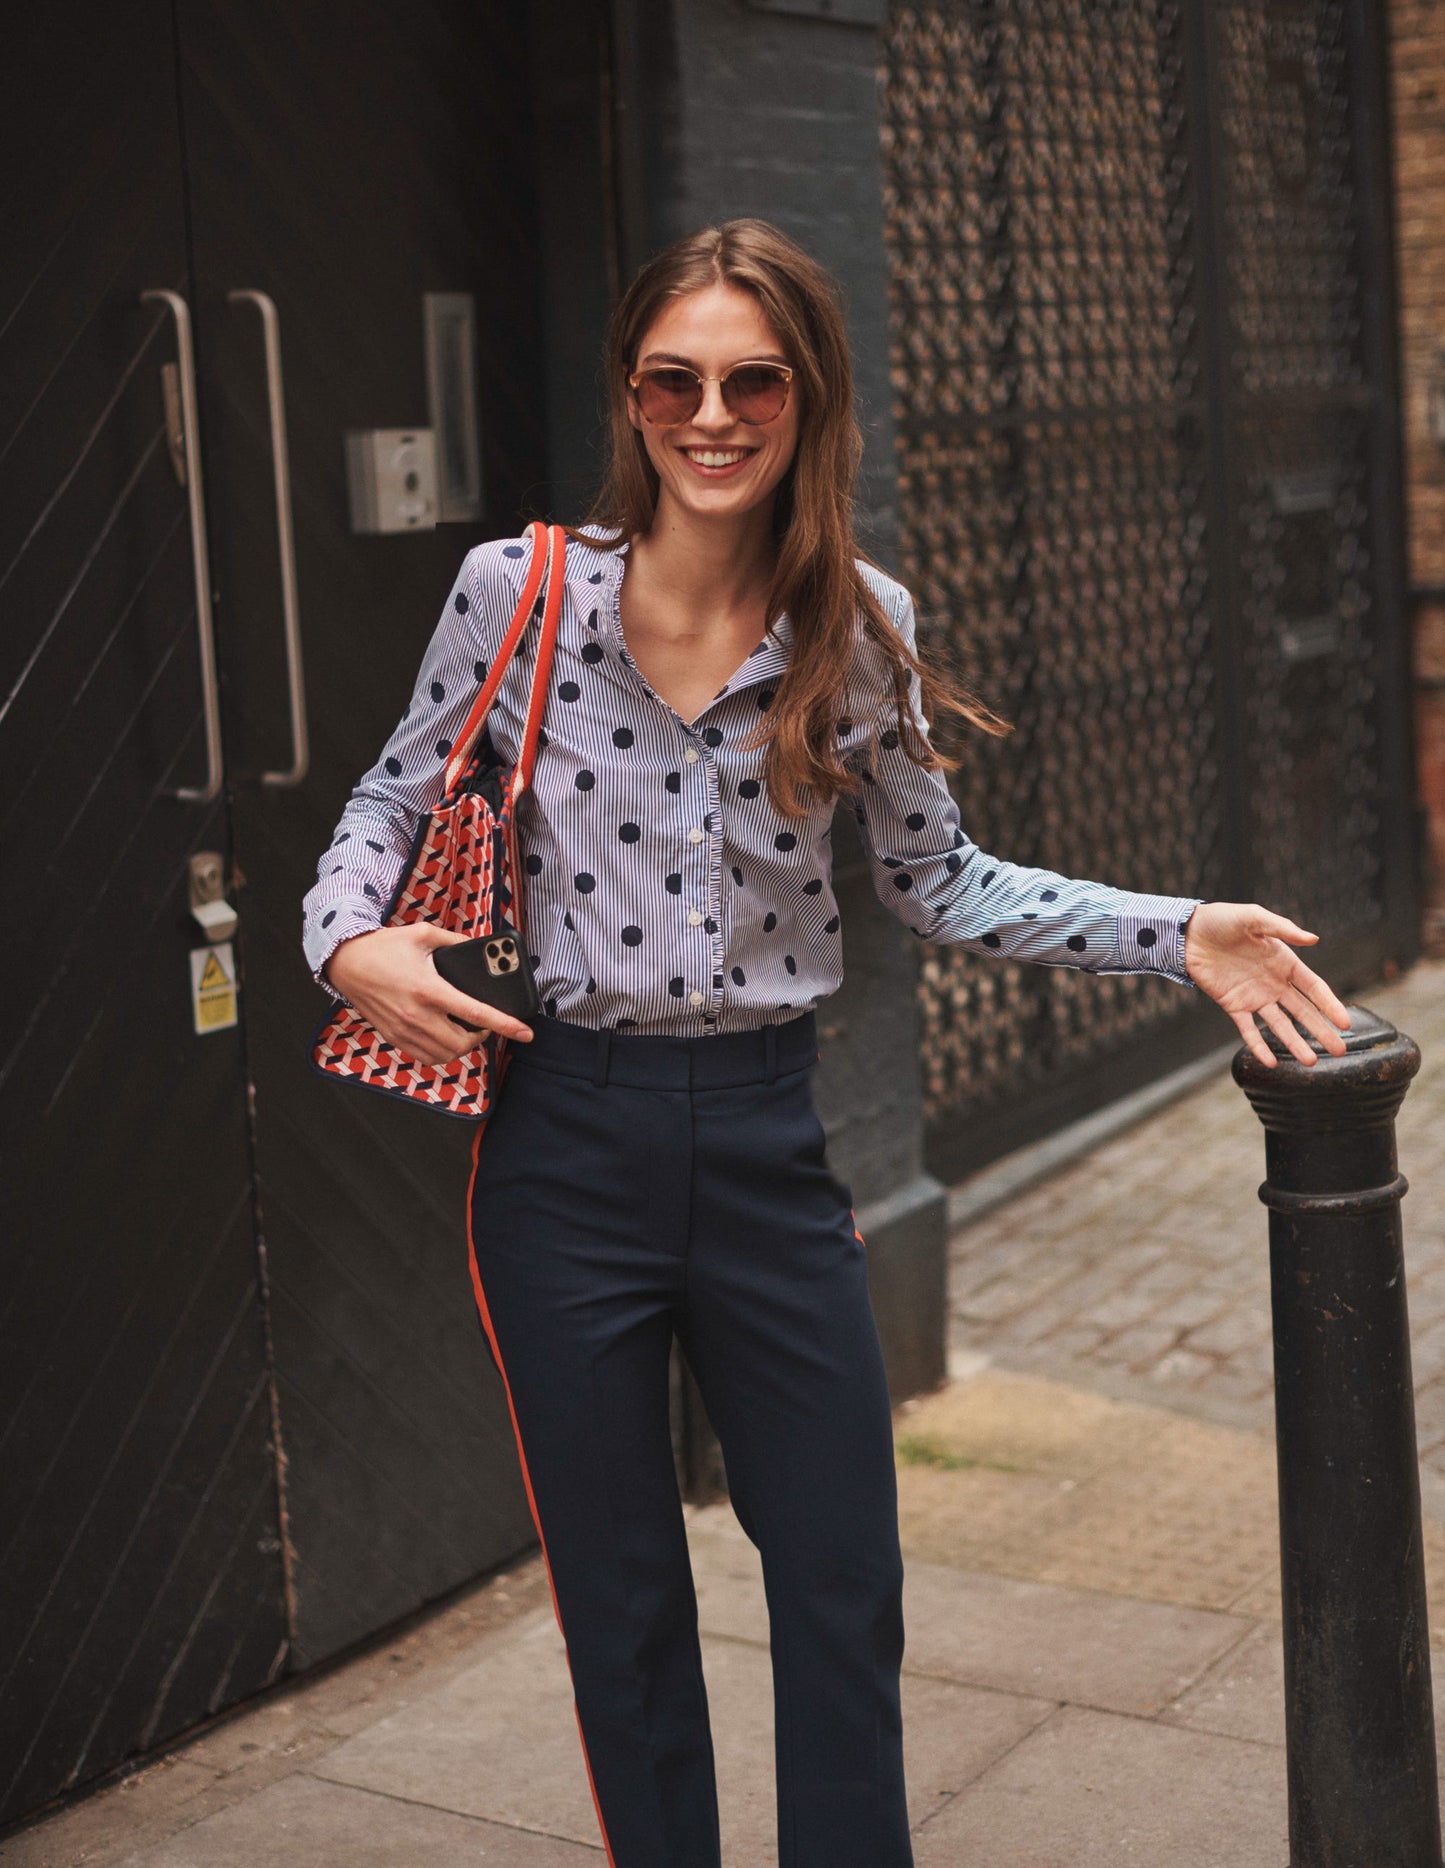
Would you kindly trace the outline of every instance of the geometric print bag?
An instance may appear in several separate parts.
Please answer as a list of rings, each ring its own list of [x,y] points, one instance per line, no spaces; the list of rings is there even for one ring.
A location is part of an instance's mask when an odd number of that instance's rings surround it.
[[[515,817],[518,801],[531,780],[562,600],[566,537],[562,528],[532,521],[526,529],[532,540],[531,560],[511,625],[449,757],[441,798],[418,826],[409,858],[381,925],[427,921],[474,938],[501,932],[523,933],[522,871],[516,848]],[[443,1066],[416,1059],[383,1038],[355,1009],[337,1000],[310,1040],[310,1062],[320,1072],[469,1121],[489,1117],[509,1062],[509,1040],[489,1030],[475,1049]],[[522,742],[515,766],[502,767],[484,729],[491,705],[545,586],[542,626]]]

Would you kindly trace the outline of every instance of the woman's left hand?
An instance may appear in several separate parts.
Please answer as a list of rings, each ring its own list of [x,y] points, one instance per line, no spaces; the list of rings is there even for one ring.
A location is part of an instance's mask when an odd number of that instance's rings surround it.
[[[1297,1019],[1332,1055],[1343,1055],[1346,1046],[1340,1033],[1350,1027],[1350,1013],[1328,986],[1291,948],[1315,943],[1319,936],[1256,904],[1209,902],[1195,907],[1186,926],[1184,962],[1191,979],[1229,1014],[1253,1054],[1269,1068],[1277,1061],[1254,1022],[1256,1012],[1300,1063],[1313,1066],[1317,1055],[1290,1019]]]

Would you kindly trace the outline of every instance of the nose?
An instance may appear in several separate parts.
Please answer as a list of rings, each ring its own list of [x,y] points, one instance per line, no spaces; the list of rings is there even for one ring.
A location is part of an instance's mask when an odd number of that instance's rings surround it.
[[[713,431],[725,430],[734,426],[734,418],[724,402],[720,383],[712,378],[703,383],[703,399],[693,419],[693,426]]]

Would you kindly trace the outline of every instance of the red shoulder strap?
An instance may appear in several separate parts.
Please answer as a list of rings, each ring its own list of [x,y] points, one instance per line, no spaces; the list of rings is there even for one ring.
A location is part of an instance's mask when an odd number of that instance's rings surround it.
[[[562,526],[552,526],[547,557],[547,585],[542,624],[522,740],[511,783],[510,808],[506,814],[506,832],[513,884],[512,917],[519,934],[525,931],[525,877],[518,847],[517,802],[531,781],[563,598],[566,536]]]
[[[542,625],[513,793],[514,801],[531,781],[564,592],[566,534],[561,525],[555,525],[550,528],[550,545],[546,570],[547,586]]]
[[[532,543],[531,559],[520,596],[506,634],[480,691],[455,742],[445,773],[444,792],[450,793],[468,764],[506,670],[522,639],[544,579],[550,572],[552,552],[548,547],[548,529],[541,520],[533,520],[526,529]],[[561,535],[561,527],[551,528]],[[548,646],[547,657],[550,666],[550,650]]]

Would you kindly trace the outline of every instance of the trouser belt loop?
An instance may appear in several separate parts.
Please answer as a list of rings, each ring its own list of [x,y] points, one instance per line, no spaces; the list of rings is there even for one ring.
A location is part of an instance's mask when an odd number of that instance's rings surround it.
[[[777,1027],[769,1023],[764,1029],[765,1080],[771,1084],[777,1077]]]
[[[605,1086],[608,1080],[611,1045],[611,1030],[605,1027],[598,1029],[593,1072],[593,1083],[599,1087]]]

